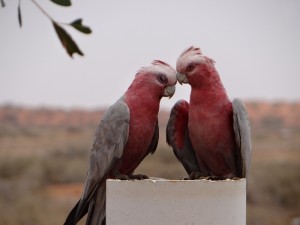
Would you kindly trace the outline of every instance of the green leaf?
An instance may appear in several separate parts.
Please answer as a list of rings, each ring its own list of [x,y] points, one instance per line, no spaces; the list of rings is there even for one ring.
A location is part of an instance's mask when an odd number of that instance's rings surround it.
[[[52,21],[53,25],[58,36],[63,46],[66,50],[69,55],[69,56],[73,57],[71,56],[75,53],[77,53],[82,56],[84,55],[81,51],[77,45],[73,40],[71,36],[60,26],[56,23],[57,22]]]
[[[20,2],[19,0],[18,9],[18,19],[20,27],[22,27],[22,20],[21,13]]]
[[[61,6],[71,6],[71,1],[69,0],[49,0],[56,4],[60,5]]]
[[[83,33],[88,34],[92,33],[92,31],[89,27],[82,25],[82,19],[78,19],[69,24],[73,27],[79,31]]]

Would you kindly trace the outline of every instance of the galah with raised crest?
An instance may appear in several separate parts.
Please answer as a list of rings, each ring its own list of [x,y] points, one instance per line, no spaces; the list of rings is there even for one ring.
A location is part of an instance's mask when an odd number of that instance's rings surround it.
[[[219,75],[215,67],[215,62],[210,57],[204,56],[199,48],[194,47],[190,47],[179,55],[176,65],[178,83],[187,83],[191,86],[190,101],[180,100],[173,106],[167,126],[167,142],[171,145],[176,156],[181,162],[189,175],[189,179],[196,179],[204,177],[214,179],[240,178],[249,176],[250,165],[251,161],[251,148],[250,129],[246,111],[241,99],[235,99],[231,102],[228,97]]]

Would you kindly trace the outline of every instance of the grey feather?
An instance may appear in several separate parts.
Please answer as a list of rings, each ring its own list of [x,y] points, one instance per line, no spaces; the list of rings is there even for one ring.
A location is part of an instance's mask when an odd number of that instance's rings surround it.
[[[252,150],[250,132],[250,127],[248,118],[246,110],[241,100],[237,98],[235,99],[234,99],[232,103],[233,107],[233,126],[234,130],[237,149],[238,163],[239,166],[238,171],[240,171],[240,173],[241,177],[245,177],[247,178],[249,177],[251,162],[252,154]]]
[[[84,215],[88,209],[88,214],[87,224],[101,225],[102,221],[105,216],[105,180],[115,165],[122,156],[126,144],[128,139],[130,115],[129,109],[122,97],[107,110],[96,131],[94,142],[91,150],[89,164],[89,168],[83,192],[81,198],[66,220],[65,225],[76,224]]]
[[[88,217],[87,218],[86,224],[89,225],[101,225],[105,219],[106,215],[106,211],[105,207],[106,203],[106,196],[105,198],[106,192],[106,184],[104,181],[98,189],[97,192],[94,197],[91,201],[89,205]]]
[[[175,123],[180,113],[185,113],[181,110],[176,110],[181,108],[180,107],[180,103],[184,101],[185,100],[179,100],[173,107],[171,111],[169,120],[167,125],[166,132],[166,138],[167,142],[173,149],[173,151],[178,160],[180,161],[188,174],[192,172],[200,172],[200,170],[196,157],[195,153],[190,140],[188,129],[188,123],[184,124],[184,130],[180,131],[177,131],[175,127]],[[182,134],[180,138],[183,138],[184,142],[183,143],[183,147],[181,150],[180,147],[176,145],[176,139],[180,133]],[[189,117],[186,113],[185,117]],[[186,101],[185,104],[189,104]]]
[[[119,99],[115,104],[111,106],[105,114],[98,127],[96,131],[94,142],[90,155],[89,171],[87,176],[85,188],[83,192],[82,199],[88,198],[93,188],[103,177],[109,173],[115,161],[121,158],[124,149],[127,142],[129,131],[129,126],[130,114],[128,106],[124,103],[123,99]]]

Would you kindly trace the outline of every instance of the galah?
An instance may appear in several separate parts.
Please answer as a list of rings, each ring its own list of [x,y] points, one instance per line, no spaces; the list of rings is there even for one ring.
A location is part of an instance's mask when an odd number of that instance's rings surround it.
[[[148,177],[144,175],[133,175],[134,171],[144,158],[150,153],[154,153],[157,147],[159,135],[158,124],[158,114],[160,101],[162,97],[172,97],[175,91],[176,77],[176,70],[164,62],[156,60],[149,66],[141,68],[136,75],[135,78],[123,96],[107,110],[96,131],[94,143],[91,149],[89,163],[89,168],[81,198],[72,210],[65,221],[64,225],[74,225],[88,212],[86,225],[105,225],[105,195],[106,191],[105,186],[105,182],[107,178],[125,179],[142,179]]]
[[[172,108],[167,127],[167,142],[171,145],[176,156],[181,162],[189,175],[190,179],[195,179],[203,177],[209,177],[213,179],[238,178],[249,176],[251,157],[251,145],[249,124],[245,107],[240,99],[234,99],[232,103],[228,97],[226,91],[223,86],[213,60],[203,55],[200,49],[195,47],[188,47],[179,57],[176,64],[178,83],[187,83],[191,85],[190,104],[184,100],[179,100]]]

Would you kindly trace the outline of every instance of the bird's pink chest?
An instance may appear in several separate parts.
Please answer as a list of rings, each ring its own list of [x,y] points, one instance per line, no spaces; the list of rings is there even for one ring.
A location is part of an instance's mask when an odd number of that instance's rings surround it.
[[[132,157],[138,157],[139,155],[143,155],[146,153],[149,146],[151,142],[154,132],[156,121],[157,118],[154,116],[150,117],[144,116],[142,117],[135,117],[130,123],[130,129],[128,143],[126,149],[130,150],[128,154],[132,155]]]
[[[189,121],[188,126],[191,139],[194,148],[201,149],[206,148],[213,149],[217,143],[217,140],[220,140],[220,129],[222,129],[222,125],[224,122],[224,118],[222,118],[222,115],[211,115],[204,113],[200,110],[193,110],[191,107],[189,114]]]
[[[126,174],[133,172],[140,163],[145,156],[150,145],[154,134],[157,118],[157,113],[146,110],[140,109],[138,110],[131,110],[130,115],[129,134],[127,144],[126,144],[122,158],[122,164],[120,170],[121,173]]]
[[[225,158],[230,156],[231,158],[234,154],[235,146],[234,141],[233,122],[232,115],[232,111],[230,107],[224,107],[224,109],[216,111],[206,111],[200,108],[194,108],[191,106],[189,113],[189,121],[188,125],[191,142],[195,151],[197,158],[205,161],[212,171],[213,171],[217,174],[222,174],[222,172],[227,171],[228,167]]]
[[[200,153],[204,149],[214,152],[221,145],[227,144],[233,140],[233,121],[232,104],[228,99],[226,94],[222,91],[216,92],[207,91],[199,92],[194,91],[191,95],[191,102],[189,112],[189,119],[188,126],[192,144],[194,148],[197,148]]]

